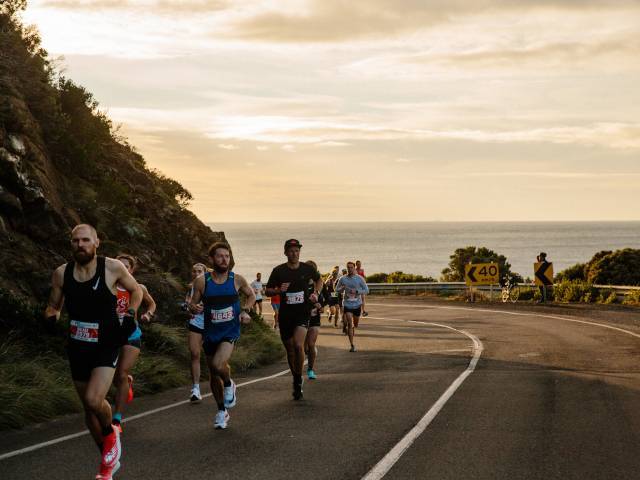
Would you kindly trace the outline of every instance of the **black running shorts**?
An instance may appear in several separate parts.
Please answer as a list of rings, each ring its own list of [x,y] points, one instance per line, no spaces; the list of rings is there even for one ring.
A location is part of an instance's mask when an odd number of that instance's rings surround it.
[[[76,342],[71,341],[67,347],[67,351],[72,379],[81,382],[88,382],[92,372],[95,368],[102,367],[106,367],[115,369],[117,363],[120,347],[106,347],[98,345],[76,345]]]
[[[279,326],[281,339],[284,341],[288,340],[293,337],[294,332],[297,327],[302,327],[306,329],[309,327],[309,323],[310,321],[309,317],[301,317],[303,318],[285,319],[280,318],[278,324]]]
[[[349,313],[353,314],[354,317],[360,317],[361,315],[361,307],[354,308],[344,307],[343,306],[343,310],[345,314]]]

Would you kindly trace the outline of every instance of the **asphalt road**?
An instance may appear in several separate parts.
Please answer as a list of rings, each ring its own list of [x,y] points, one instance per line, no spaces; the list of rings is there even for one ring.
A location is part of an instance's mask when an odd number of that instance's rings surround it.
[[[540,308],[536,313],[445,305],[408,299],[369,298],[369,317],[363,320],[357,336],[358,352],[349,353],[346,337],[326,323],[319,338],[318,380],[305,382],[305,400],[291,401],[291,377],[285,374],[240,387],[228,430],[213,430],[214,403],[209,397],[199,405],[179,405],[124,424],[122,468],[116,479],[286,479],[362,479],[382,460],[385,479],[640,479],[640,323],[634,315],[610,313],[591,317],[587,309],[569,317]],[[86,435],[3,459],[4,454],[82,430],[82,417],[73,416],[18,432],[5,433],[0,440],[0,479],[93,479],[99,462],[99,452]],[[129,416],[184,400],[189,391],[181,389],[134,401]],[[429,411],[431,416],[425,429],[409,439],[404,453],[389,463],[387,455]],[[235,379],[239,382],[267,377],[287,368],[282,364],[252,372],[249,377]],[[477,366],[469,363],[479,355]]]

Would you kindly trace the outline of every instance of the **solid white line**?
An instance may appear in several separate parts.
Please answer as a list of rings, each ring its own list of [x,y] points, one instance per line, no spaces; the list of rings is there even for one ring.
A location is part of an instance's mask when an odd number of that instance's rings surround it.
[[[368,317],[368,318],[405,321],[412,323],[416,323],[436,326],[449,329],[463,334],[472,340],[474,347],[473,356],[466,370],[462,372],[411,430],[361,479],[364,480],[378,480],[383,478],[406,451],[425,430],[464,381],[475,369],[483,350],[483,343],[475,336],[467,332],[446,325],[429,322],[378,317]]]
[[[609,329],[640,338],[640,334],[632,331],[606,324],[595,322],[551,315],[534,313],[520,312],[513,312],[501,310],[496,310],[481,308],[455,307],[451,306],[436,306],[409,304],[370,304],[373,306],[380,306],[409,308],[428,309],[460,310],[465,311],[502,314],[516,316],[531,316],[543,318],[552,319],[595,326],[603,328]]]
[[[57,438],[17,450],[5,453],[0,456],[0,461],[16,456],[70,440],[89,434],[89,430],[85,430],[76,433]],[[190,403],[190,400],[184,400],[128,417],[122,422],[125,423],[142,418],[160,412]],[[269,376],[251,380],[238,384],[237,387],[241,387],[273,379],[283,375],[289,373],[289,370],[285,370]],[[213,394],[210,393],[203,395],[203,399],[209,397]]]

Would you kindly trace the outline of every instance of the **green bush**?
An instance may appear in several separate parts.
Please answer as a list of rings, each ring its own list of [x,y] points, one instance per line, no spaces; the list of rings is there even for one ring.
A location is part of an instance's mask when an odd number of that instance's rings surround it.
[[[586,271],[586,281],[594,284],[609,285],[619,285],[640,286],[640,249],[635,249],[627,248],[611,252],[600,252],[587,264]]]
[[[555,277],[555,282],[567,281],[578,280],[584,281],[586,279],[585,274],[586,264],[578,263],[558,273]]]
[[[554,286],[553,296],[556,301],[566,303],[573,302],[592,303],[596,301],[598,297],[598,290],[588,283],[575,280],[573,281],[564,281],[560,282]]]
[[[630,305],[640,305],[640,290],[633,290],[625,295],[623,302],[623,304]]]
[[[390,274],[384,273],[376,273],[366,277],[366,281],[370,283],[406,283],[429,282],[436,282],[432,277],[405,273],[401,271],[395,271]]]

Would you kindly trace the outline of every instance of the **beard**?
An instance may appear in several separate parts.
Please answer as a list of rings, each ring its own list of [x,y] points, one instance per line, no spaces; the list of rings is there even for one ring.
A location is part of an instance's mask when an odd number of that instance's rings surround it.
[[[85,265],[92,261],[96,255],[96,251],[90,252],[85,251],[80,249],[73,252],[73,257],[76,262],[81,265]]]
[[[214,271],[220,274],[226,273],[229,269],[228,265],[226,266],[222,266],[214,263],[213,267]]]

